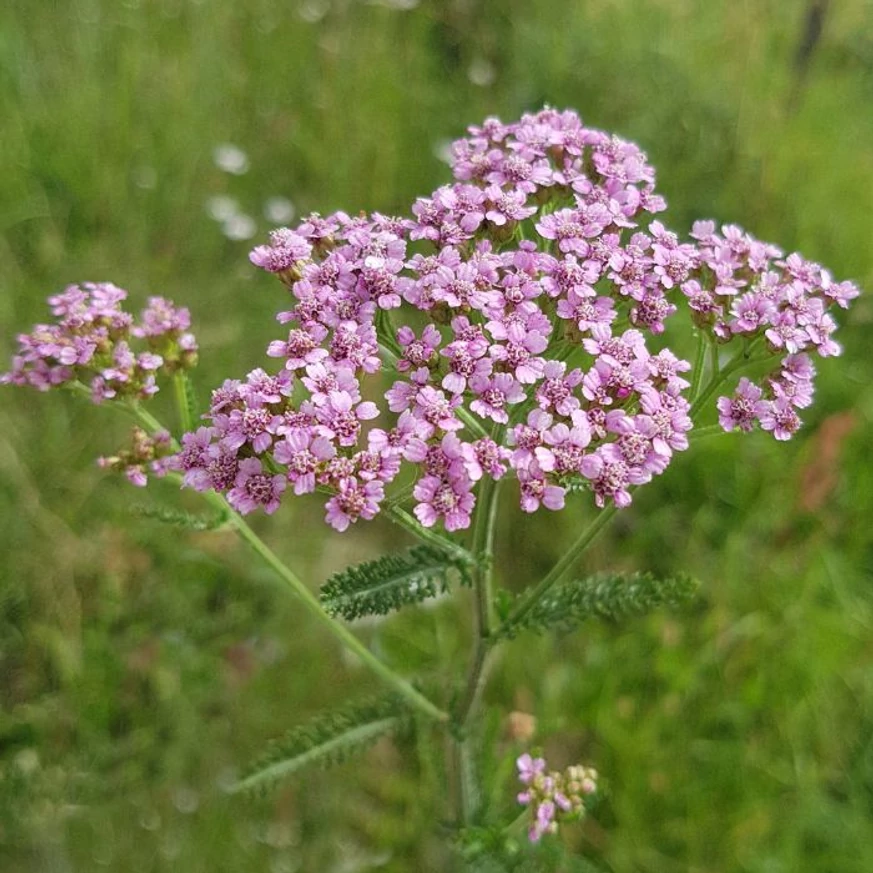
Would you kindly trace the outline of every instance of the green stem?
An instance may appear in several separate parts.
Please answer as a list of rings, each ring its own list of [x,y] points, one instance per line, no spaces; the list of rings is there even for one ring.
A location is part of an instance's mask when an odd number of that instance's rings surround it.
[[[486,659],[490,645],[491,627],[493,560],[493,541],[496,527],[498,484],[486,477],[482,484],[479,497],[480,507],[476,520],[473,549],[478,564],[474,584],[475,603],[474,614],[475,647],[466,687],[455,712],[455,721],[459,728],[463,728],[475,706],[482,689],[482,680]]]
[[[491,631],[493,598],[491,588],[493,579],[494,549],[499,502],[500,481],[489,480],[487,486],[491,492],[488,498],[487,505],[488,509],[481,549],[481,555],[479,559],[485,568],[483,583],[480,587],[481,595],[479,599],[480,607],[483,618],[483,636],[488,637]]]
[[[449,715],[437,707],[388,666],[381,661],[343,625],[336,621],[324,611],[316,596],[312,594],[299,578],[258,536],[229,504],[223,496],[213,491],[206,491],[200,495],[228,517],[228,523],[275,572],[316,620],[345,647],[359,657],[361,661],[385,682],[406,699],[409,704],[431,719],[442,722],[449,721]],[[126,407],[151,433],[164,429],[160,422],[138,404],[132,404]]]
[[[225,500],[213,492],[206,492],[213,498],[211,502],[230,511],[230,524],[254,550],[276,573],[298,598],[314,618],[345,647],[359,657],[363,663],[405,698],[409,704],[430,718],[439,721],[448,721],[448,714],[438,708],[389,667],[381,661],[344,626],[333,619],[324,611],[318,600],[303,583],[260,538],[237,513],[228,507]]]
[[[710,368],[711,376],[715,377],[719,375],[720,368],[719,361],[719,347],[717,343],[711,340],[709,344],[710,356]]]
[[[730,375],[746,366],[765,361],[774,356],[770,353],[753,356],[752,353],[755,343],[753,342],[739,352],[719,371],[714,372],[706,386],[692,404],[690,416],[693,420],[697,418],[712,395]]]
[[[698,334],[698,344],[693,368],[690,395],[693,399],[698,395],[702,381],[704,368],[706,357],[706,349],[708,341],[705,333],[701,330]]]
[[[152,435],[159,431],[168,431],[163,425],[137,402],[132,402],[126,407],[130,414],[137,418],[146,430]],[[179,444],[173,437],[171,443],[174,449],[179,449]]]
[[[599,533],[611,520],[617,511],[617,507],[613,504],[608,508],[601,510],[593,522],[585,529],[562,557],[533,589],[521,598],[502,625],[507,626],[516,622],[526,615],[556,582],[560,580]]]
[[[181,428],[184,433],[192,432],[194,426],[188,401],[188,389],[186,383],[187,375],[184,371],[180,370],[173,375],[174,394]]]
[[[454,735],[452,751],[456,787],[458,820],[461,827],[469,824],[475,817],[479,803],[478,781],[468,736],[470,720],[477,708],[485,683],[487,662],[490,649],[492,598],[493,557],[498,505],[499,484],[487,477],[481,483],[474,526],[472,551],[478,563],[474,583],[474,649],[463,693],[454,711],[451,729]]]
[[[689,440],[692,442],[696,442],[701,439],[711,436],[718,435],[723,435],[727,433],[718,423],[701,427],[695,427],[689,434]]]
[[[411,515],[399,506],[392,506],[388,511],[388,517],[416,537],[439,548],[444,549],[468,563],[472,563],[476,560],[469,551],[447,537],[434,530],[424,527]]]

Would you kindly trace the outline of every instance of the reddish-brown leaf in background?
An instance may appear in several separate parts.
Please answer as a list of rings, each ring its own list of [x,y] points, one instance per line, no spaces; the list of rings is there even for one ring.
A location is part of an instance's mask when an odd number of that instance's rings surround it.
[[[857,426],[857,418],[854,412],[846,411],[832,415],[824,421],[813,439],[813,448],[811,460],[800,470],[801,494],[800,507],[807,512],[815,512],[822,507],[831,495],[838,482],[843,445],[846,439]]]

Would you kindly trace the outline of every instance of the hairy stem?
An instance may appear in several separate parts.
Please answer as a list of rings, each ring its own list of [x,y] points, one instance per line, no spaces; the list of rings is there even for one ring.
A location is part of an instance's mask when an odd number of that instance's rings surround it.
[[[709,381],[700,394],[693,401],[690,413],[692,420],[696,421],[709,399],[727,378],[738,370],[749,365],[765,361],[773,357],[772,353],[768,352],[753,354],[756,344],[754,340],[737,353],[724,367],[719,370],[716,364]]]
[[[387,684],[403,696],[410,705],[432,719],[445,722],[449,716],[411,686],[407,681],[380,660],[343,625],[331,618],[322,608],[318,600],[303,583],[260,538],[237,513],[231,509],[230,524],[292,591],[316,620],[345,647],[356,655]],[[224,499],[216,494],[215,504],[227,505]]]
[[[705,334],[702,330],[698,332],[698,344],[693,368],[690,395],[692,399],[696,398],[700,391],[706,359],[706,349],[708,342]]]
[[[498,505],[498,483],[486,478],[483,482],[479,509],[474,530],[473,551],[478,563],[474,586],[475,599],[474,610],[474,626],[475,642],[474,653],[464,692],[456,709],[455,722],[461,729],[465,726],[482,690],[482,678],[488,651],[490,647],[491,626],[493,562],[493,545]]]
[[[228,503],[222,494],[207,490],[200,495],[227,516],[229,524],[239,535],[279,577],[317,621],[336,639],[349,650],[359,657],[364,664],[404,698],[408,704],[431,719],[441,722],[449,721],[449,714],[441,710],[414,688],[402,677],[375,656],[366,646],[343,625],[336,621],[324,611],[317,598],[300,579],[263,541]],[[131,412],[150,433],[164,429],[160,422],[138,404],[130,404],[126,411]]]
[[[468,563],[473,563],[476,559],[470,552],[448,537],[422,525],[411,515],[399,506],[392,506],[388,511],[388,517],[394,522],[418,538],[437,547],[448,551]]]
[[[181,429],[184,434],[193,430],[194,425],[192,418],[188,400],[188,388],[186,384],[187,376],[185,372],[181,370],[174,374],[173,379],[175,401]]]
[[[614,504],[609,507],[600,511],[595,519],[580,535],[577,539],[536,586],[526,595],[521,598],[503,624],[508,625],[516,622],[527,614],[554,584],[558,582],[573,565],[588,546],[600,532],[611,520],[618,510]]]
[[[453,736],[452,754],[457,804],[457,818],[461,826],[467,825],[475,818],[479,804],[478,780],[468,735],[470,722],[478,707],[485,681],[492,625],[492,599],[493,557],[498,505],[499,484],[487,477],[482,482],[474,525],[472,551],[478,563],[474,581],[474,644],[473,653],[464,689],[453,714],[451,729]]]
[[[161,423],[138,403],[131,403],[128,408],[129,412],[141,423],[146,431],[153,435],[159,431],[169,431]],[[175,438],[171,438],[171,444],[174,449],[178,449],[179,445]]]
[[[728,432],[718,424],[714,424],[701,427],[696,427],[689,433],[689,441],[693,443],[710,436],[719,435],[726,435]]]
[[[717,343],[711,340],[709,344],[710,358],[710,369],[711,377],[713,378],[718,376],[720,371],[719,356],[719,347]]]

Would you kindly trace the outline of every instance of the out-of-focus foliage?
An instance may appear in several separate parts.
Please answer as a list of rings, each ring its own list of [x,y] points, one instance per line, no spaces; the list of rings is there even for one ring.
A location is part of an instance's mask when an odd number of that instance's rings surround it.
[[[404,707],[394,696],[332,709],[303,726],[292,729],[281,738],[270,743],[268,750],[251,765],[248,771],[234,788],[234,792],[251,792],[264,791],[280,782],[284,778],[310,767],[329,767],[337,765],[376,742],[381,737],[392,732],[400,725]]]
[[[557,0],[360,0],[73,0],[7,0],[0,7],[0,351],[43,314],[44,296],[71,281],[112,279],[142,301],[152,291],[191,306],[204,354],[194,380],[199,393],[262,362],[282,290],[247,264],[248,234],[273,226],[264,213],[331,209],[397,211],[447,178],[440,157],[450,139],[492,112],[509,118],[545,102],[578,109],[586,121],[632,138],[649,151],[677,229],[699,216],[739,222],[756,235],[799,250],[873,291],[873,49],[870,0],[830,3],[819,39],[806,37],[808,3]],[[192,532],[129,516],[140,495],[94,468],[93,457],[113,450],[124,426],[70,400],[6,389],[0,412],[0,871],[450,870],[438,831],[445,811],[436,761],[414,765],[408,738],[380,741],[363,757],[250,804],[228,793],[264,741],[373,685],[318,631],[227,532]],[[563,835],[568,848],[614,871],[859,871],[873,870],[873,366],[865,339],[873,309],[862,298],[841,333],[846,357],[828,362],[802,438],[778,447],[767,437],[706,439],[637,500],[586,556],[580,575],[606,569],[691,574],[704,581],[691,616],[659,613],[617,628],[592,624],[558,639],[522,635],[492,673],[488,696],[507,716],[489,726],[495,764],[517,750],[517,711],[536,715],[536,735],[555,764],[593,762],[610,783],[609,797],[593,819]],[[392,550],[399,536],[383,522],[339,538],[324,532],[317,502],[305,502],[258,528],[314,588],[339,568]],[[467,629],[449,604],[440,601],[362,630],[380,655],[422,672],[443,658],[465,668]],[[497,560],[502,583],[517,592],[541,576],[586,518],[582,506],[536,523],[510,509],[500,520]],[[197,501],[165,483],[153,499],[199,512]],[[570,869],[546,846],[529,869]],[[512,785],[489,803],[514,818]]]

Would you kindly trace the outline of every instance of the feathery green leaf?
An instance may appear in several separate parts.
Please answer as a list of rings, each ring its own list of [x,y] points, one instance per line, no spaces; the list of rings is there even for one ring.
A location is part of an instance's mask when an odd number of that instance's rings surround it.
[[[567,631],[592,617],[616,622],[628,618],[645,614],[663,606],[675,608],[691,600],[700,584],[693,578],[683,574],[662,579],[657,578],[650,573],[634,573],[606,572],[558,586],[551,590],[528,612],[515,621],[506,623],[500,628],[499,637],[514,638],[519,632],[528,630],[540,633],[552,629]]]
[[[404,723],[404,709],[398,697],[392,695],[352,705],[320,715],[308,723],[291,730],[283,737],[272,742],[264,755],[255,761],[244,778],[234,786],[233,792],[249,792],[268,789],[284,778],[309,766],[329,767],[343,762],[352,754],[362,751],[381,737],[398,729]]]
[[[461,559],[447,550],[432,545],[419,545],[402,554],[384,556],[376,560],[350,567],[333,575],[321,588],[320,601],[330,616],[338,616],[350,621],[367,615],[383,615],[409,604],[416,603],[448,591],[451,575],[455,575],[462,584],[470,584],[469,566]]]
[[[163,523],[193,531],[205,531],[218,529],[228,521],[230,514],[221,512],[210,515],[198,515],[166,507],[135,504],[130,509],[131,513],[137,516],[159,521]]]

